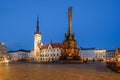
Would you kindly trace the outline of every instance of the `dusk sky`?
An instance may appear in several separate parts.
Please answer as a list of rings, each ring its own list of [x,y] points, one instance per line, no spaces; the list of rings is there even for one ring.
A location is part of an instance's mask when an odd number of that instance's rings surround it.
[[[36,29],[36,25],[37,15],[39,15],[39,21],[40,31],[42,34],[42,40],[43,44],[50,43],[51,38],[53,42],[62,42],[64,39],[64,35],[67,31],[68,27],[68,18],[67,14],[68,10],[68,7],[71,6],[73,7],[72,14],[72,24],[73,32],[75,33],[75,37],[77,41],[78,45],[78,47],[89,48],[93,47],[97,48],[114,49],[116,48],[114,47],[119,47],[120,49],[120,0],[0,0],[0,42],[3,42],[7,47],[7,51],[14,50],[22,49],[31,50],[33,47],[34,37],[34,33]]]

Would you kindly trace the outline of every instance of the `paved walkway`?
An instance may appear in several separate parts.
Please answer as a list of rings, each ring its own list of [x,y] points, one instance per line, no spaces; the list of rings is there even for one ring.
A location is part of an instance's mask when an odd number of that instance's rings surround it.
[[[20,63],[4,64],[0,64],[0,80],[120,80],[120,74],[117,73],[112,71],[105,67],[105,63],[103,62],[90,62],[92,63],[82,64],[42,64],[26,63]]]

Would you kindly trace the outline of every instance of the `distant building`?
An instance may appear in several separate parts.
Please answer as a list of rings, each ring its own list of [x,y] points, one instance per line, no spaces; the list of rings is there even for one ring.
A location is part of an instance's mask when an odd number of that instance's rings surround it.
[[[3,44],[5,43],[0,43],[0,61],[4,60],[4,59],[7,55],[7,49],[5,45]]]
[[[62,44],[60,43],[49,43],[51,44],[46,44],[42,46],[41,45],[40,52],[40,56],[39,60],[43,62],[47,62],[58,61],[60,56],[61,56],[61,52]]]
[[[8,53],[12,61],[13,60],[17,60],[28,59],[29,57],[28,58],[29,51],[23,50],[19,50],[17,51],[9,51]]]
[[[28,56],[30,60],[34,60],[35,54],[34,53],[34,49],[32,49],[28,55]]]
[[[116,48],[115,51],[115,59],[118,63],[119,65],[120,61],[120,49],[118,48]]]
[[[94,59],[101,60],[106,60],[106,49],[95,49],[96,58]]]
[[[92,60],[96,58],[95,52],[94,54],[95,48],[87,48],[85,49],[80,49],[80,54],[82,59],[87,60],[85,59]]]
[[[114,62],[119,61],[120,63],[120,49],[118,48],[114,49],[116,50],[108,50],[106,53],[106,60],[109,61],[113,61]]]
[[[110,60],[115,57],[115,50],[107,50],[106,53],[106,60]]]
[[[95,60],[105,60],[106,58],[106,49],[101,49],[89,48],[85,48],[83,49],[84,48],[80,49],[80,54],[82,59]]]

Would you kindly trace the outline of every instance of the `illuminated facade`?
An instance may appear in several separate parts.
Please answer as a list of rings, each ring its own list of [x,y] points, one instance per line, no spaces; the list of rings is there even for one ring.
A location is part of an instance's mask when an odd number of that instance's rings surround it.
[[[20,50],[16,51],[9,51],[8,53],[11,59],[12,60],[16,61],[17,60],[26,60],[30,57],[27,55],[31,52],[24,50]]]
[[[32,49],[28,55],[30,60],[34,60],[34,49]]]
[[[39,21],[37,16],[37,20],[36,31],[34,34],[34,59],[37,60],[38,60],[40,51],[39,47],[42,45],[42,36],[40,32],[39,31]]]
[[[107,50],[106,53],[106,60],[110,60],[115,57],[115,50]]]
[[[77,47],[77,42],[76,42],[74,34],[72,32],[72,7],[69,7],[68,10],[68,31],[69,32],[65,33],[65,38],[63,42],[63,48],[61,52],[61,55],[60,60],[79,60],[80,58],[80,51]]]
[[[115,58],[117,62],[117,64],[118,62],[120,67],[120,49],[118,48],[116,48],[115,51]]]
[[[5,49],[7,49],[5,45],[3,44],[5,43],[0,43],[0,61],[4,60],[4,59],[7,55],[7,50]]]
[[[80,51],[81,58],[84,60],[88,60],[86,59],[91,60],[92,60],[96,58],[96,56],[94,52],[95,50],[95,48],[83,48],[85,49],[81,48]]]
[[[45,62],[49,62],[58,61],[60,56],[61,56],[61,52],[62,44],[60,43],[49,43],[51,44],[46,44],[42,46],[41,45],[40,52],[40,61]]]
[[[115,51],[115,57],[110,60],[109,59],[106,63],[108,64],[106,66],[113,71],[115,71],[119,73],[120,73],[120,49],[118,48],[116,48]]]
[[[84,48],[86,49],[81,49],[80,52],[81,58],[84,60],[88,59],[89,60],[105,60],[106,58],[106,49],[102,49],[88,48]]]
[[[96,56],[95,59],[98,60],[105,60],[106,58],[106,49],[97,49],[94,51]]]

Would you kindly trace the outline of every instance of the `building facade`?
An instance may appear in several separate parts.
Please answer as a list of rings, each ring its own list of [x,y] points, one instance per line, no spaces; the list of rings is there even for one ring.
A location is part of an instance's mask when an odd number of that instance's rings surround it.
[[[115,50],[107,50],[106,53],[106,60],[110,60],[115,57]]]
[[[7,49],[5,45],[3,44],[5,43],[0,43],[0,61],[1,61],[5,60],[3,59],[7,57]]]
[[[28,55],[28,56],[30,60],[34,60],[35,58],[34,49],[32,49]]]
[[[61,53],[60,60],[79,60],[80,58],[80,51],[77,46],[77,43],[75,39],[75,36],[72,32],[72,7],[69,7],[68,10],[68,31],[69,32],[65,33],[65,38],[63,42],[63,47]]]
[[[34,35],[34,49],[31,50],[29,54],[29,58],[33,60],[33,56],[34,57],[34,61],[35,60],[43,62],[41,61],[45,62],[48,62],[57,61],[59,58],[61,54],[61,45],[63,44],[57,43],[52,43],[43,45],[42,42],[42,35],[39,31],[39,21],[37,16],[37,22],[36,31]]]
[[[85,49],[81,49],[80,52],[81,58],[84,60],[88,59],[89,60],[106,60],[106,49],[99,49],[91,48],[87,48]]]
[[[60,56],[61,56],[61,52],[62,44],[60,43],[49,43],[51,44],[46,44],[42,46],[41,45],[40,51],[40,55],[38,56],[40,56],[39,60],[42,62],[49,62],[58,61]]]
[[[11,59],[12,60],[16,61],[19,60],[26,60],[30,57],[28,56],[30,52],[25,50],[19,50],[17,51],[9,51],[8,53]]]
[[[95,48],[87,48],[85,49],[80,49],[80,53],[81,57],[83,60],[88,60],[86,59],[90,60],[94,60],[96,56],[94,52],[95,50]]]
[[[97,49],[95,50],[96,58],[94,59],[99,60],[106,60],[106,49]]]

